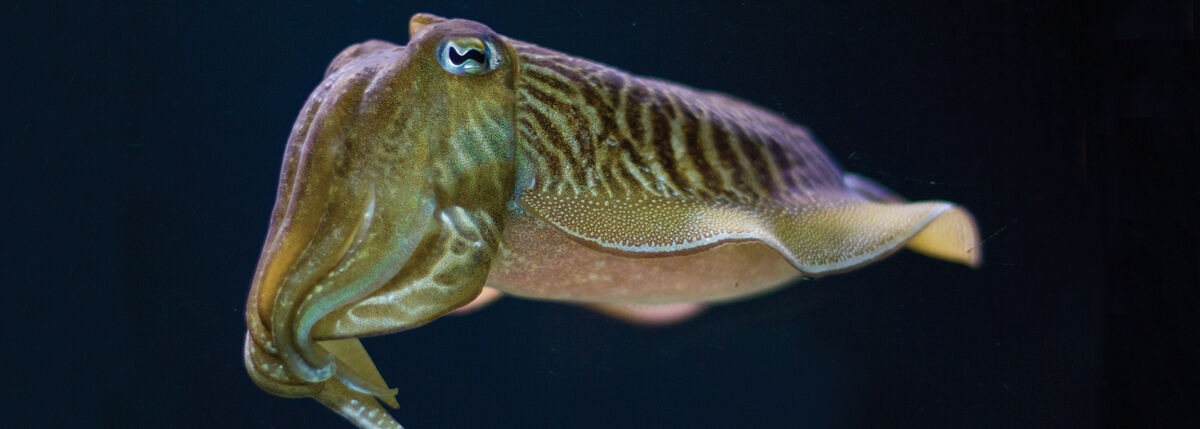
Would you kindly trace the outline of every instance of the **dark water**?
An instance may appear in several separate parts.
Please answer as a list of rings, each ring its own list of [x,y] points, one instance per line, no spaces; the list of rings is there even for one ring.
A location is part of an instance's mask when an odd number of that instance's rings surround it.
[[[788,6],[754,2],[531,2],[505,6],[482,1],[443,2],[265,3],[220,6],[177,2],[113,5],[58,1],[6,7],[8,121],[2,168],[7,197],[6,280],[5,363],[10,427],[348,427],[314,401],[275,398],[254,387],[241,363],[244,298],[268,222],[284,140],[300,107],[331,58],[345,46],[373,37],[404,44],[409,15],[421,11],[482,21],[500,33],[636,72],[735,94],[807,124],[846,169],[869,176],[909,197],[953,200],[974,211],[986,238],[984,268],[975,271],[903,252],[861,271],[800,284],[764,297],[712,309],[693,321],[663,329],[637,329],[572,306],[506,299],[471,317],[446,318],[414,331],[365,341],[388,381],[400,388],[398,420],[411,428],[474,427],[1184,427],[1198,419],[1200,336],[1195,182],[1186,178],[1197,158],[1196,8],[1183,6],[1044,4],[963,5],[958,2],[799,2]]]

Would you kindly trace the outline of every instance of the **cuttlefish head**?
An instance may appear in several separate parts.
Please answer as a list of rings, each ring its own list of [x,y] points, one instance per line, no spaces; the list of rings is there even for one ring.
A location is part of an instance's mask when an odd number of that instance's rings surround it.
[[[436,223],[431,221],[439,207],[451,205],[490,209],[503,206],[502,193],[475,185],[500,181],[475,180],[475,176],[492,173],[495,164],[511,165],[513,154],[513,115],[516,54],[502,39],[483,24],[461,20],[447,20],[422,13],[410,21],[410,43],[404,47],[376,40],[351,46],[335,58],[298,117],[286,147],[278,191],[268,234],[253,280],[247,306],[248,334],[245,360],[253,378],[264,389],[283,396],[312,396],[329,379],[360,391],[379,393],[380,387],[338,370],[334,353],[316,341],[338,339],[313,327],[323,318],[370,295],[399,274],[422,239]],[[376,335],[405,328],[401,326],[378,326],[352,337]]]

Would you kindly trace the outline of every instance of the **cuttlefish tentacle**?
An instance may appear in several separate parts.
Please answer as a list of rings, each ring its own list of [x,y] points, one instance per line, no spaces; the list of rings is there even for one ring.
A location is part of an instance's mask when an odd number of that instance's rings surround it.
[[[666,324],[697,314],[706,302],[745,298],[804,276],[813,277],[856,268],[905,247],[935,257],[976,267],[981,261],[978,231],[969,212],[947,201],[908,201],[870,180],[843,172],[807,130],[775,114],[732,97],[632,75],[604,65],[501,36],[480,23],[418,14],[409,22],[410,42],[405,47],[374,40],[348,47],[331,62],[323,81],[304,105],[288,140],[271,224],[247,302],[244,362],[252,380],[266,391],[285,397],[312,397],[363,429],[400,428],[380,403],[398,408],[399,401],[358,339],[415,328],[478,299],[479,304],[503,294],[584,303],[604,313],[640,323]]]

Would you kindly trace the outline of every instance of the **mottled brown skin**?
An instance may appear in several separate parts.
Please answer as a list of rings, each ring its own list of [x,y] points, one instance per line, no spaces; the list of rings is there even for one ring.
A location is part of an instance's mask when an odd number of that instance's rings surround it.
[[[979,264],[978,236],[969,213],[947,202],[907,202],[866,180],[843,173],[804,129],[762,109],[730,97],[645,78],[498,35],[481,23],[417,14],[410,23],[410,43],[403,47],[375,40],[352,46],[336,57],[300,113],[288,142],[269,232],[247,300],[244,361],[251,378],[266,391],[285,397],[313,397],[361,428],[399,428],[378,401],[397,407],[394,396],[357,339],[415,328],[472,301],[485,285],[519,296],[590,303],[667,303],[726,300],[762,292],[801,275],[814,276],[846,270],[875,261],[903,247],[973,266]],[[469,74],[462,66],[487,63]]]

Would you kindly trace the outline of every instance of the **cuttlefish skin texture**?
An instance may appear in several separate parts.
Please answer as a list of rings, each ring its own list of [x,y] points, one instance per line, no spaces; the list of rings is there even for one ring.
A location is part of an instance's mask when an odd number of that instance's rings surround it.
[[[805,129],[740,99],[636,75],[501,36],[480,23],[419,14],[411,18],[409,45],[370,41],[349,47],[335,58],[300,113],[287,144],[274,212],[247,302],[244,361],[251,378],[266,391],[285,397],[313,397],[361,428],[401,427],[379,404],[399,405],[358,338],[412,329],[467,304],[487,286],[516,296],[604,305],[709,302],[757,294],[802,276],[813,277],[860,267],[904,248],[975,267],[981,262],[978,233],[968,211],[942,201],[908,202],[866,179],[842,172]]]

